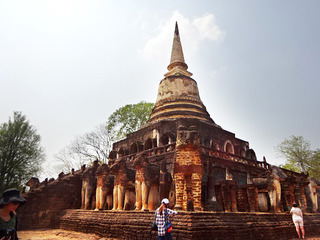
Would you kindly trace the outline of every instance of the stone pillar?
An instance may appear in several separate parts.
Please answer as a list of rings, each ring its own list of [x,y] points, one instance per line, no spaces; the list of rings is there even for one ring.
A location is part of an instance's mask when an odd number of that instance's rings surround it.
[[[87,181],[84,181],[83,179],[82,183],[81,198],[81,209],[85,209],[86,192],[87,186]]]
[[[226,167],[226,180],[233,180],[233,176],[231,172],[230,171],[229,167]]]
[[[202,174],[197,173],[193,173],[191,177],[192,185],[192,192],[193,198],[194,210],[197,211],[202,211],[203,209],[201,205],[201,182]]]
[[[148,187],[145,181],[142,184],[141,188],[142,192],[142,210],[149,210],[148,207]]]
[[[176,207],[181,208],[184,210],[187,210],[187,205],[193,205],[195,209],[202,210],[201,205],[201,182],[202,176],[204,171],[201,159],[201,155],[200,140],[195,126],[191,126],[187,128],[180,126],[177,133],[176,152],[174,162],[174,175],[176,191]]]
[[[166,173],[164,172],[160,169],[159,184],[159,191],[160,199],[162,199],[166,197],[165,191],[166,185],[166,181],[165,183],[166,177]]]
[[[168,198],[172,182],[171,174],[167,171],[166,162],[166,160],[163,160],[161,163],[160,167],[159,192],[160,199],[167,198]]]
[[[288,189],[287,193],[288,205],[291,206],[293,206],[291,205],[295,202],[294,191],[294,185],[295,184],[292,183],[288,184]]]
[[[291,209],[292,205],[295,201],[294,196],[294,187],[293,183],[292,183],[288,181],[283,181],[282,183],[281,181],[282,196],[282,202],[284,206],[284,211],[289,211]]]
[[[272,178],[272,181],[269,187],[269,193],[271,206],[271,210],[275,212],[281,212],[280,206],[281,198],[281,187],[280,180],[277,178]]]
[[[247,187],[247,194],[248,198],[249,210],[251,212],[257,212],[259,211],[258,200],[258,189],[252,184],[248,184]]]
[[[318,203],[317,192],[317,188],[320,188],[320,185],[319,187],[314,179],[311,179],[309,184],[308,187],[310,190],[310,198],[312,202],[312,212],[316,212],[318,209]]]
[[[222,198],[225,211],[226,212],[231,212],[231,194],[229,186],[226,181],[221,181]]]
[[[236,190],[235,180],[226,180],[224,181],[219,181],[221,185],[222,195],[224,207],[226,212],[237,212]]]
[[[136,180],[136,184],[135,182],[136,188],[135,187],[136,195],[136,210],[141,210],[142,206],[142,200],[141,202],[142,196],[141,182]]]
[[[102,189],[102,178],[99,178],[98,176],[97,181],[96,198],[96,210],[102,209],[104,204],[103,194]]]
[[[159,185],[155,184],[152,184],[149,191],[148,202],[148,209],[151,210],[155,210],[157,205],[159,202]]]
[[[306,211],[307,207],[307,203],[306,198],[304,191],[304,185],[298,184],[296,186],[295,184],[295,189],[296,199],[298,200],[298,204],[299,204],[301,209],[304,211]]]
[[[113,191],[113,206],[112,210],[117,210],[118,208],[118,185],[115,185]]]
[[[144,165],[143,167],[141,162],[140,165],[136,166],[135,182],[136,202],[136,210],[146,210],[148,209],[147,204],[148,189],[146,186],[145,167]]]
[[[218,203],[217,200],[217,198],[214,186],[215,185],[213,173],[213,167],[211,162],[209,160],[207,169],[208,173],[207,194],[207,199],[205,209],[211,211],[216,211],[221,210],[221,208]]]
[[[190,175],[189,175],[185,176],[184,192],[183,195],[183,210],[187,210],[188,201],[192,201],[193,203],[193,191],[192,180]]]
[[[236,185],[235,181],[231,181],[233,182],[230,182],[231,196],[231,200],[232,212],[238,212],[237,207],[236,189]]]
[[[117,210],[123,210],[124,208],[124,203],[125,191],[125,187],[122,185],[118,185],[118,206]]]
[[[174,176],[175,184],[176,202],[175,209],[180,210],[184,209],[183,208],[183,204],[184,186],[184,174],[182,173],[176,173]]]

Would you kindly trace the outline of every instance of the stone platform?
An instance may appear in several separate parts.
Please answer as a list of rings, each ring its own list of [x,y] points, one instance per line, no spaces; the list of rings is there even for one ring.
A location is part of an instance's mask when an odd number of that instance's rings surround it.
[[[174,239],[179,240],[195,239],[199,240],[218,239],[228,240],[247,239],[291,239],[296,237],[296,232],[289,213],[243,213],[207,212],[178,212],[180,213],[172,218]],[[55,223],[57,228],[88,233],[93,233],[104,237],[135,240],[133,239],[157,239],[157,232],[151,231],[150,226],[154,218],[154,211],[149,212],[133,211],[98,211],[76,210],[66,210],[57,217]],[[305,214],[304,219],[307,236],[313,236],[320,235],[320,213],[314,214]]]

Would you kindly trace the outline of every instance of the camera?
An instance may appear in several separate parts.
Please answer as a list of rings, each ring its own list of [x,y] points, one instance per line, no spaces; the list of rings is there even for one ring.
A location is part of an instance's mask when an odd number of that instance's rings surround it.
[[[11,236],[11,239],[9,240],[14,240],[15,238],[15,230],[13,229],[6,229],[6,231],[5,240],[9,239]]]

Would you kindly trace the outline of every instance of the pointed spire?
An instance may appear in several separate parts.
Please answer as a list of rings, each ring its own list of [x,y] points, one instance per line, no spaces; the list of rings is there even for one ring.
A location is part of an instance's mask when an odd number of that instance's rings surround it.
[[[177,22],[176,22],[174,34],[173,44],[172,47],[171,58],[170,63],[168,67],[169,72],[165,74],[166,78],[168,76],[172,76],[178,74],[180,74],[188,76],[192,76],[192,73],[191,73],[187,71],[188,67],[186,63],[185,62],[181,43],[180,38],[178,26]]]
[[[173,66],[172,65],[176,63],[181,63],[179,64],[184,65],[185,69],[189,68],[185,65],[184,57],[181,43],[178,26],[177,22],[176,22],[173,41],[171,57],[170,65],[168,66],[168,70],[171,70]]]
[[[187,71],[188,66],[184,61],[183,53],[177,24],[176,22],[172,49],[171,60],[168,68],[169,72],[165,74],[165,78],[161,80],[160,84],[159,84],[157,100],[150,116],[149,123],[165,120],[174,119],[197,119],[211,124],[215,124],[207,111],[200,98],[196,81],[190,77],[193,74]]]

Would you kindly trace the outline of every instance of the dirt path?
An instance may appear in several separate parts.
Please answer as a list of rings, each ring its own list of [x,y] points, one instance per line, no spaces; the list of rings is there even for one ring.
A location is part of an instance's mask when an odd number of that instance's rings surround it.
[[[119,240],[121,239],[111,238],[99,237],[98,235],[92,234],[87,234],[79,232],[69,231],[61,229],[45,229],[43,230],[34,230],[22,231],[18,231],[18,234],[19,240],[81,240]],[[304,239],[313,240],[320,240],[320,236],[316,236],[318,237],[307,237]],[[300,240],[297,238],[293,238],[295,239],[290,239],[293,240]]]
[[[85,233],[69,231],[61,229],[47,229],[43,230],[38,230],[18,231],[18,234],[19,240],[81,240],[79,239],[86,240],[117,240],[119,239],[111,238],[102,238],[97,235],[93,234],[85,234]]]
[[[306,240],[319,240],[320,238],[320,236],[317,236],[313,237],[305,237]],[[293,240],[301,240],[298,238],[292,238],[294,239],[290,239]]]

